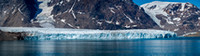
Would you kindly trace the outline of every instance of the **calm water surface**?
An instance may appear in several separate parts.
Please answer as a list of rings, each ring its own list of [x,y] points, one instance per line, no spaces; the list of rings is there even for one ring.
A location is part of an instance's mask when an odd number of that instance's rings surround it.
[[[184,39],[149,39],[141,40],[143,39],[133,40],[103,40],[99,41],[93,40],[69,40],[45,41],[47,40],[39,41],[1,41],[0,44],[0,56],[153,56],[186,56],[196,56],[200,55],[200,38],[188,38]]]

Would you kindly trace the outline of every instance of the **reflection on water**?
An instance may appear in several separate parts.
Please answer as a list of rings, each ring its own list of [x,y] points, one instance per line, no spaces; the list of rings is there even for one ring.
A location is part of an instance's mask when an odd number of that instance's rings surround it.
[[[150,56],[154,55],[159,56],[179,56],[186,55],[191,56],[196,55],[200,55],[200,40],[192,39],[186,40],[182,39],[178,40],[179,39],[173,40],[163,40],[160,39],[156,40],[136,40],[110,41],[98,41],[80,40],[74,40],[56,41],[4,41],[0,42],[0,56],[129,56],[131,55],[142,56],[146,55]]]

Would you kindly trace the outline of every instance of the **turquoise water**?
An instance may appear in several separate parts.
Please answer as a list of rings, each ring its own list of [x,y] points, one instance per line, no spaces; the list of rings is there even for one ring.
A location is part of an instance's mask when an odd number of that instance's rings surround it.
[[[59,40],[53,41],[49,40],[35,41],[31,40],[23,41],[1,41],[0,44],[0,56],[184,56],[191,56],[200,55],[200,38],[169,38],[165,39],[145,39],[127,40]]]

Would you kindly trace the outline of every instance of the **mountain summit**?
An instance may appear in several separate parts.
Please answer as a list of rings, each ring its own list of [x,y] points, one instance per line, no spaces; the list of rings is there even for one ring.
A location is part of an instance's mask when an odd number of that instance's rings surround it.
[[[184,34],[190,32],[194,32],[199,31],[200,27],[200,9],[194,5],[190,3],[186,3],[174,2],[165,2],[155,1],[153,2],[141,5],[142,9],[143,7],[145,11],[161,28],[167,30],[174,31],[180,34]]]

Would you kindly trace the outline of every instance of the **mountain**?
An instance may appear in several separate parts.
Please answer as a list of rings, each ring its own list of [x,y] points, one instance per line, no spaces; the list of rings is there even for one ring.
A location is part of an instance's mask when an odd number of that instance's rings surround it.
[[[21,1],[17,0],[0,0],[0,17],[1,15],[0,20],[0,26],[4,26],[9,27],[7,26],[18,27],[25,27],[32,26],[31,21],[32,18],[34,18],[37,10],[37,2],[34,0],[19,0]]]
[[[0,3],[1,3],[0,8],[1,15],[0,20],[0,26],[3,27],[34,27],[55,28],[65,28],[84,29],[100,29],[107,30],[126,29],[147,29],[158,28],[157,24],[144,12],[144,10],[130,0],[81,0],[24,0],[20,1],[14,0],[1,0]]]
[[[192,32],[198,32],[200,29],[200,9],[194,5],[190,3],[186,2],[188,3],[172,2],[167,2],[153,1],[155,2],[148,3],[141,5],[142,9],[143,7],[145,11],[156,23],[157,24],[163,29],[166,30],[174,31],[178,33],[180,35],[181,35]]]
[[[85,29],[102,29],[107,30],[126,29],[143,29],[152,28],[155,26],[157,26],[149,16],[145,13],[143,9],[142,9],[137,5],[132,2],[132,0],[92,0],[58,0],[60,1],[54,0],[42,0],[38,2],[44,2],[39,5],[39,6],[43,11],[35,18],[37,19],[33,22],[39,24],[39,26],[43,27],[47,27],[66,28]],[[47,11],[44,11],[45,10]]]
[[[157,1],[149,3],[139,6],[135,4],[132,0],[79,0],[23,0],[19,1],[15,0],[1,0],[0,3],[0,26],[3,27],[33,27],[54,28],[63,28],[84,29],[93,29],[108,30],[129,29],[160,29],[165,30],[174,31],[180,35],[196,32],[199,32],[200,28],[200,9],[198,8],[194,5],[190,3],[168,2],[161,2]]]

